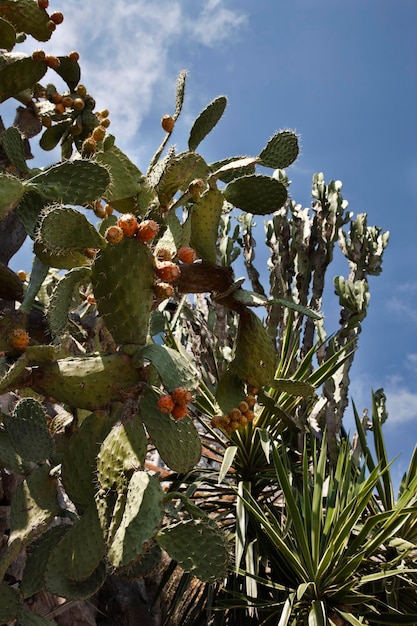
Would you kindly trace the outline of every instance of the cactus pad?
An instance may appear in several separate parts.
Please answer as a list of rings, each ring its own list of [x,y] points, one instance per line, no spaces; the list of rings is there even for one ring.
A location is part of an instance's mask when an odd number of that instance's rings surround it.
[[[223,96],[219,96],[210,103],[199,115],[195,121],[191,129],[188,141],[189,151],[195,151],[198,146],[206,136],[216,125],[222,116],[227,104],[227,99]]]
[[[157,479],[145,472],[140,471],[133,474],[129,484],[123,517],[108,551],[108,558],[111,564],[116,567],[126,566],[140,556],[144,550],[144,544],[150,541],[156,533],[162,521],[163,513],[163,493]]]
[[[57,543],[69,529],[71,527],[62,524],[50,528],[45,532],[33,543],[25,566],[21,587],[21,591],[25,599],[42,590],[45,586],[45,570],[50,556]]]
[[[24,194],[25,190],[22,182],[15,176],[0,173],[0,184],[1,188],[0,207],[0,220],[2,220],[9,212],[15,208]]]
[[[12,443],[18,454],[27,461],[38,463],[44,462],[52,455],[54,448],[53,441],[49,433],[46,418],[46,414],[41,404],[33,398],[25,398],[18,402],[14,409],[12,416],[4,416],[3,421]]]
[[[238,208],[246,212],[258,215],[264,215],[272,213],[276,211],[283,206],[287,198],[287,191],[284,185],[279,181],[273,178],[262,175],[252,175],[236,179],[227,185],[223,192],[226,200]]]
[[[199,374],[190,359],[182,355],[177,351],[168,347],[155,344],[149,344],[142,349],[134,358],[134,363],[136,362],[136,358],[148,360],[157,371],[165,388],[171,390],[177,387],[185,387],[190,389],[194,387],[198,384]]]
[[[31,57],[19,58],[13,59],[11,56],[8,63],[0,68],[0,102],[3,102],[9,98],[14,96],[26,89],[30,88],[36,83],[40,81],[46,72],[48,66],[43,62],[36,62]],[[0,2],[0,11],[2,6]]]
[[[98,479],[102,487],[106,489],[122,487],[126,482],[125,472],[130,472],[134,469],[143,466],[147,449],[147,439],[142,425],[137,419],[126,424],[118,423],[114,425],[101,445],[97,461]]]
[[[57,500],[56,481],[49,476],[49,467],[46,465],[42,465],[31,473],[17,488],[14,494],[11,505],[10,522],[11,531],[10,536],[10,543],[20,538],[26,542],[30,541],[51,522],[54,517],[59,514],[59,508]]]
[[[77,160],[73,161],[65,161],[49,168],[25,182],[29,188],[34,188],[44,195],[49,202],[59,202],[77,205],[81,205],[91,203],[97,199],[103,197],[107,188],[110,183],[110,176],[106,168],[99,164],[91,161],[83,160]]]
[[[221,579],[226,575],[229,558],[228,546],[225,538],[215,523],[207,518],[190,519],[173,524],[162,529],[157,536],[158,543],[185,571],[191,573],[204,582],[214,582]]]
[[[115,341],[120,344],[144,344],[147,337],[149,318],[153,300],[154,269],[152,254],[146,245],[134,239],[125,238],[121,243],[114,245],[109,245],[103,250],[99,252],[92,267],[92,280],[94,295],[96,299],[98,310]]]
[[[280,392],[284,392],[292,396],[297,396],[306,398],[314,395],[315,390],[314,386],[309,383],[305,381],[296,380],[281,378],[276,378],[271,386],[275,389]]]
[[[215,178],[220,180],[225,183],[228,183],[237,178],[250,175],[255,174],[255,166],[259,159],[259,158],[239,156],[237,157],[231,157],[215,163],[210,164],[210,168],[212,171]]]
[[[191,419],[187,417],[180,421],[175,421],[168,415],[160,413],[157,408],[158,395],[149,388],[140,400],[139,404],[142,418],[147,430],[161,457],[166,464],[174,471],[183,473],[189,470],[198,463],[201,456],[201,442],[197,431]]]
[[[260,319],[250,310],[241,311],[238,330],[234,351],[234,359],[231,365],[231,370],[237,374],[242,380],[255,386],[263,386],[269,384],[272,380],[274,376],[276,364],[276,354],[274,345]]]
[[[185,190],[191,181],[197,178],[205,178],[210,172],[209,167],[201,156],[197,154],[188,152],[184,152],[169,159],[165,168],[156,186],[156,190],[161,205],[165,208],[169,204],[178,190]]]
[[[48,310],[48,320],[50,329],[54,337],[60,337],[64,332],[68,323],[68,317],[73,299],[73,295],[75,290],[79,285],[88,281],[90,277],[90,272],[89,268],[81,267],[76,267],[66,273],[56,285],[50,299]]]
[[[63,358],[51,363],[42,364],[33,374],[33,389],[70,405],[91,410],[99,409],[113,401],[120,401],[123,397],[123,392],[134,386],[139,380],[138,372],[133,366],[129,357],[121,354],[102,355],[98,353],[86,356]]]
[[[32,35],[36,40],[45,42],[50,39],[52,32],[48,25],[49,17],[47,12],[39,7],[37,3],[30,0],[3,0],[0,4],[0,16],[6,19],[15,26],[17,32],[23,32]]]
[[[12,621],[17,615],[20,605],[20,597],[18,591],[5,584],[0,584],[0,619],[1,623],[8,623]]]
[[[2,47],[8,51],[12,50],[16,42],[16,31],[12,24],[8,21],[0,17],[0,40],[2,43]]]
[[[16,127],[12,126],[8,128],[1,134],[0,139],[1,144],[11,164],[23,173],[27,173],[28,169],[26,162],[24,146],[23,140],[20,132]]]
[[[191,233],[190,244],[196,251],[199,256],[205,261],[212,264],[216,264],[218,231],[223,205],[223,197],[222,192],[215,187],[213,187],[204,192],[192,209],[190,218],[191,224]]]
[[[110,420],[106,413],[101,411],[89,415],[85,418],[77,431],[72,436],[62,459],[61,474],[62,481],[66,492],[79,511],[85,510],[93,500],[96,489],[95,479],[96,459],[102,442],[107,435],[111,427]]]
[[[111,183],[104,197],[111,204],[116,201],[136,196],[140,189],[143,177],[140,171],[122,151],[114,145],[96,154],[94,160],[98,163],[105,166],[110,173],[111,179]]]
[[[265,147],[258,156],[262,165],[275,169],[284,169],[293,163],[297,158],[299,151],[297,136],[293,131],[285,130],[277,133],[270,139]]]
[[[67,56],[59,56],[58,59],[60,63],[58,67],[54,69],[57,74],[64,80],[70,90],[73,91],[76,87],[80,81],[81,72],[80,67],[77,61],[72,60]]]
[[[83,600],[88,598],[95,594],[102,586],[106,577],[106,566],[102,561],[91,575],[86,579],[82,581],[72,581],[66,575],[66,571],[67,563],[62,561],[59,549],[61,543],[58,543],[50,558],[46,569],[45,582],[47,589],[53,594],[68,599],[79,600]]]

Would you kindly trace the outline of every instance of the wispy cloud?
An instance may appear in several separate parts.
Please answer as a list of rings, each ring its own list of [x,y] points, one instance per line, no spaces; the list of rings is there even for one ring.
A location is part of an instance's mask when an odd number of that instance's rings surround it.
[[[387,423],[387,425],[395,425],[402,424],[413,421],[417,424],[417,390],[411,391],[404,387],[392,387],[385,390],[387,401],[387,405],[389,416]]]
[[[156,93],[165,82],[171,88],[165,90],[167,103],[172,108],[174,95],[171,90],[180,67],[182,52],[200,48],[210,48],[222,44],[227,47],[245,23],[247,19],[240,9],[225,8],[225,0],[209,0],[204,3],[191,3],[186,0],[159,0],[153,4],[143,0],[102,0],[98,3],[66,0],[64,14],[64,23],[59,26],[49,42],[43,46],[48,53],[65,54],[72,50],[77,50],[81,56],[82,81],[97,101],[97,108],[110,108],[112,129],[117,138],[118,145],[124,149],[134,148],[133,140],[144,118],[150,111]],[[33,50],[33,41],[28,41],[24,46],[29,50]],[[51,83],[56,78],[51,76]]]

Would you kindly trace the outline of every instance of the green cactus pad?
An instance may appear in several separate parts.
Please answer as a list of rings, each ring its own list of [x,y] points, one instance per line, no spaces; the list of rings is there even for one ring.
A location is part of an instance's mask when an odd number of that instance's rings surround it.
[[[33,398],[25,398],[18,402],[14,409],[12,416],[3,416],[3,422],[13,445],[17,453],[28,462],[40,463],[45,461],[50,458],[54,450],[54,443],[49,433],[46,418],[46,412],[40,403]]]
[[[284,205],[287,198],[287,191],[284,185],[279,181],[273,178],[262,175],[252,175],[236,179],[227,185],[223,192],[226,200],[236,207],[246,212],[258,215],[264,215],[272,213],[278,210]]]
[[[201,156],[197,154],[188,152],[183,152],[172,158],[168,162],[155,188],[161,205],[164,207],[168,206],[176,193],[180,190],[185,191],[191,181],[197,178],[206,178],[210,172],[209,167]]]
[[[0,102],[3,102],[9,98],[17,95],[21,92],[31,87],[36,83],[40,81],[46,72],[48,66],[43,62],[36,62],[30,57],[20,58],[14,59],[10,57],[9,62],[0,68]],[[1,11],[2,4],[0,4]]]
[[[169,390],[182,386],[191,389],[197,387],[199,380],[199,374],[191,360],[177,351],[168,347],[156,344],[149,344],[137,353],[134,358],[134,363],[140,363],[144,360],[148,360],[157,371],[160,378],[165,388]]]
[[[28,168],[26,162],[24,146],[23,140],[20,132],[16,127],[12,126],[8,128],[1,134],[0,139],[1,144],[11,164],[17,168],[21,173],[28,173]]]
[[[198,146],[206,136],[216,125],[222,116],[227,104],[227,100],[225,96],[219,96],[210,103],[199,115],[195,121],[191,129],[188,141],[189,151],[195,151]]]
[[[169,250],[173,259],[176,255],[179,247],[189,245],[190,233],[190,222],[185,222],[185,224],[181,224],[180,220],[174,212],[169,212],[165,217],[165,223],[166,227],[162,236],[158,240],[155,247],[155,255],[157,255],[159,249]]]
[[[37,3],[32,0],[3,0],[0,4],[0,16],[6,19],[14,25],[17,32],[21,32],[29,34],[39,41],[47,41],[50,39],[52,32],[48,26],[49,16],[47,12],[39,7]]]
[[[45,129],[40,139],[39,144],[42,149],[46,151],[52,150],[56,147],[70,127],[72,123],[71,119],[66,119],[56,123]]]
[[[179,74],[177,79],[176,88],[176,100],[174,116],[173,116],[175,120],[178,118],[181,112],[184,100],[185,88],[187,76],[187,72],[183,69]]]
[[[97,460],[97,474],[100,485],[105,489],[109,489],[115,486],[122,487],[126,482],[125,474],[139,467],[143,466],[147,450],[147,439],[142,425],[138,419],[125,423],[127,424],[118,423],[114,425],[101,445]]]
[[[26,473],[32,468],[31,463],[26,461],[18,454],[13,445],[9,434],[4,430],[0,428],[0,466],[13,471],[19,474],[22,473]]]
[[[79,511],[84,511],[92,502],[96,489],[96,481],[95,477],[97,456],[102,442],[110,431],[111,423],[107,414],[103,411],[90,414],[84,420],[76,432],[72,434],[67,448],[63,456],[61,468],[61,477],[66,492]]]
[[[242,380],[252,385],[261,387],[270,383],[274,376],[276,365],[276,354],[274,345],[260,319],[250,310],[241,311],[240,317],[238,331],[234,349],[234,359],[231,365],[231,370],[237,374]]]
[[[46,267],[53,268],[60,270],[70,270],[74,268],[91,265],[91,259],[80,251],[76,250],[66,250],[59,252],[53,252],[48,250],[41,242],[37,241],[34,243],[33,250],[35,255]]]
[[[295,161],[299,152],[298,140],[297,136],[294,132],[287,130],[277,132],[270,140],[258,156],[262,165],[275,169],[285,169]]]
[[[18,591],[9,586],[5,584],[0,584],[0,622],[5,624],[10,622],[16,617],[19,610],[20,604],[20,596]]]
[[[50,556],[57,543],[61,540],[63,536],[71,527],[66,524],[62,524],[50,528],[39,537],[32,545],[28,556],[23,575],[21,586],[21,592],[24,598],[27,598],[42,590],[45,586],[45,570]]]
[[[192,209],[191,216],[188,218],[191,223],[191,231],[190,244],[201,258],[208,263],[215,264],[217,255],[217,244],[219,224],[222,212],[223,202],[223,197],[222,192],[215,187],[213,187],[204,192]]]
[[[111,204],[116,201],[128,198],[135,197],[138,193],[141,187],[143,176],[141,172],[123,152],[113,145],[106,150],[99,152],[95,155],[94,160],[105,167],[110,173],[111,179],[111,183],[104,197]]]
[[[99,164],[92,161],[85,160],[64,161],[45,170],[29,180],[25,181],[28,189],[35,189],[45,196],[48,201],[66,203],[76,205],[81,205],[91,203],[104,196],[107,188],[110,183],[110,176],[106,168]]]
[[[180,421],[176,421],[168,415],[160,413],[157,407],[158,396],[153,390],[148,389],[139,401],[141,416],[147,430],[161,457],[168,467],[177,472],[185,473],[198,463],[201,456],[201,441],[197,431],[191,419],[187,417]]]
[[[12,50],[16,42],[16,31],[12,24],[6,19],[0,18],[0,40],[2,43],[2,47],[8,51]]]
[[[47,396],[52,396],[58,400],[72,406],[89,410],[96,410],[114,401],[119,401],[123,398],[124,392],[136,385],[139,379],[138,371],[134,368],[129,357],[121,354],[104,355],[97,353],[86,356],[63,358],[51,363],[46,363],[39,366],[32,376],[33,389]]]
[[[129,580],[131,580],[145,577],[155,570],[161,562],[162,554],[162,550],[158,544],[154,543],[145,551],[130,565],[123,569],[118,571],[118,575]]]
[[[67,578],[66,573],[66,563],[60,558],[59,547],[59,543],[51,556],[47,564],[45,579],[46,588],[53,594],[71,600],[83,600],[88,598],[95,594],[102,586],[106,578],[106,567],[104,562],[101,562],[91,575],[86,579],[82,581],[73,581]]]
[[[40,214],[45,205],[45,200],[42,195],[34,191],[26,191],[17,208],[16,211],[20,221],[24,227],[28,235],[33,239],[35,238],[35,230],[37,226],[39,217]]]
[[[81,74],[81,70],[79,65],[77,61],[73,61],[67,56],[58,56],[60,63],[58,67],[54,69],[57,74],[62,78],[69,87],[70,91],[74,91],[76,87],[80,81]]]
[[[92,283],[99,313],[103,318],[108,329],[117,343],[142,345],[146,342],[149,320],[153,299],[153,287],[155,278],[152,254],[146,245],[133,238],[126,238],[121,243],[114,245],[109,245],[98,253],[92,267]]]
[[[123,517],[108,551],[108,558],[113,567],[125,567],[134,561],[144,552],[145,544],[153,538],[162,522],[163,514],[163,492],[156,477],[142,471],[133,473],[129,484]]]
[[[225,159],[221,161],[210,164],[210,167],[216,179],[220,179],[223,183],[228,183],[237,178],[254,174],[255,172],[255,166],[259,159],[252,157],[237,156]]]
[[[25,191],[25,188],[22,182],[17,177],[7,174],[0,173],[0,186],[1,190],[0,203],[0,221],[12,210],[17,206]]]
[[[56,480],[50,477],[49,472],[50,468],[46,465],[42,465],[31,473],[17,488],[12,498],[10,517],[10,542],[20,539],[28,543],[47,527],[54,517],[59,514],[60,508],[57,501]]]
[[[229,558],[228,546],[225,537],[213,521],[205,518],[190,519],[173,524],[162,529],[157,536],[158,543],[185,571],[191,573],[202,581],[211,583],[222,579],[226,575]]]
[[[245,397],[245,388],[241,378],[234,372],[227,369],[220,377],[216,391],[216,399],[221,409],[224,413],[228,413],[233,408],[237,407],[240,401],[243,401]]]
[[[89,507],[82,516],[70,529],[59,542],[55,549],[51,555],[51,559],[56,565],[60,562],[59,568],[68,580],[72,582],[83,581],[89,578],[97,568],[104,555],[105,548],[103,536],[94,500],[92,500]]]
[[[89,268],[83,267],[75,267],[64,275],[54,288],[49,302],[48,311],[48,320],[50,329],[54,337],[59,337],[63,335],[67,327],[69,321],[68,317],[73,299],[75,290],[80,284],[84,284],[89,281],[91,272]]]
[[[48,208],[43,214],[37,232],[37,241],[45,245],[47,249],[57,253],[69,250],[82,250],[88,248],[102,248],[108,245],[106,241],[82,213],[70,207],[63,207],[58,205]]]

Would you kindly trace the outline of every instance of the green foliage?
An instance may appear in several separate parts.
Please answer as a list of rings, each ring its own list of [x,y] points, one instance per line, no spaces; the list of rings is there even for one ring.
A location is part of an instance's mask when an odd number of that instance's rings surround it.
[[[21,128],[9,127],[1,133],[0,219],[16,216],[34,244],[34,268],[24,283],[5,266],[2,283],[24,300],[19,308],[1,317],[0,393],[13,400],[0,416],[0,467],[22,475],[10,502],[10,538],[0,560],[1,580],[22,549],[28,554],[19,593],[2,583],[0,590],[1,620],[38,625],[49,621],[24,609],[27,598],[44,590],[72,601],[89,598],[101,588],[109,571],[128,577],[142,576],[159,563],[163,549],[172,560],[163,579],[166,583],[177,564],[182,570],[172,604],[184,595],[183,623],[205,623],[209,606],[214,609],[213,624],[256,623],[302,624],[337,623],[401,623],[416,612],[415,579],[412,558],[416,543],[416,452],[395,501],[381,429],[384,406],[375,399],[372,424],[377,460],[373,462],[363,425],[357,416],[360,449],[339,443],[349,384],[349,372],[370,298],[367,276],[379,274],[389,234],[367,224],[367,216],[348,213],[340,181],[325,182],[323,174],[314,175],[311,212],[292,202],[285,168],[297,160],[298,136],[290,130],[276,132],[257,156],[227,157],[210,165],[196,150],[222,117],[227,103],[225,96],[216,97],[199,115],[190,129],[187,150],[178,153],[173,145],[163,154],[174,128],[168,129],[145,174],[117,147],[115,138],[107,133],[107,112],[95,113],[95,100],[80,83],[80,68],[73,54],[59,56],[51,65],[69,89],[60,95],[53,84],[39,85],[48,67],[41,55],[31,57],[12,52],[21,31],[45,42],[51,34],[47,13],[33,0],[5,0],[0,3],[0,37],[5,51],[0,53],[0,102],[12,97],[24,103],[30,113]],[[321,308],[325,277],[338,241],[349,266],[349,278],[335,277],[334,285],[341,309],[340,327],[327,338]],[[269,290],[262,285],[255,265],[254,216],[269,216],[265,226],[271,272]],[[41,132],[40,147],[48,151],[60,145],[62,162],[45,168],[29,169],[27,139]],[[172,119],[177,124],[185,98],[186,72],[179,73]],[[123,217],[138,225],[113,244],[108,231]],[[241,251],[252,289],[242,289],[243,279],[234,280],[233,262]],[[31,330],[28,349],[11,346],[9,335],[16,327]],[[187,264],[181,248],[193,247],[197,260]],[[194,576],[201,580],[195,595],[187,595]],[[140,235],[152,219],[154,238]],[[171,394],[172,407],[169,413],[160,401]],[[32,333],[31,315],[42,319]],[[264,317],[253,310],[264,306]]]

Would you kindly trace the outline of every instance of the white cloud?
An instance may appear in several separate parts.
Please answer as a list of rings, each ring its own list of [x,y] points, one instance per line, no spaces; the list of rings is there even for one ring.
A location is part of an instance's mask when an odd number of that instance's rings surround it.
[[[417,424],[417,391],[411,391],[404,387],[390,387],[385,390],[387,401],[387,405],[389,416],[387,423],[387,425],[395,425],[413,421]]]
[[[191,3],[187,0],[160,0],[154,3],[143,0],[102,0],[98,3],[67,0],[64,11],[64,23],[58,26],[49,43],[41,44],[48,53],[62,55],[76,49],[80,54],[80,63],[82,70],[82,81],[96,99],[98,108],[110,109],[111,130],[116,136],[118,145],[122,148],[137,151],[137,132],[145,116],[150,112],[156,92],[164,91],[167,107],[173,109],[175,80],[179,70],[186,68],[176,66],[183,50],[217,46],[220,42],[226,47],[246,22],[246,17],[238,10],[225,7],[225,0],[209,0],[204,3]],[[26,51],[31,51],[39,45],[31,40],[25,43]],[[48,76],[48,80],[55,82],[55,76]]]

